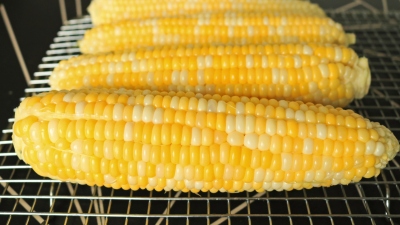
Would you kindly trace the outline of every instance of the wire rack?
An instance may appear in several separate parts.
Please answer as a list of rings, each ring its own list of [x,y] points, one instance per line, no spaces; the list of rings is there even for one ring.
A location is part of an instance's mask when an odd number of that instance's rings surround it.
[[[130,191],[117,190],[67,183],[40,177],[30,167],[19,160],[14,152],[11,140],[13,119],[10,117],[8,126],[3,131],[0,143],[0,224],[161,224],[300,224],[400,224],[400,154],[395,157],[377,178],[364,179],[359,183],[307,190],[285,192],[243,193],[234,194],[220,193],[204,193],[196,194],[176,192]],[[400,44],[400,12],[396,13],[381,14],[363,11],[341,13],[335,12],[328,13],[333,19],[343,24],[347,31],[357,33],[357,44],[353,47],[359,54],[369,57],[373,77],[370,91],[363,100],[353,102],[349,107],[364,116],[387,126],[400,138]],[[83,18],[70,20],[62,27],[39,67],[39,71],[35,73],[30,87],[25,90],[27,96],[49,90],[46,80],[59,61],[80,54],[75,42],[80,39],[85,31],[92,26],[89,16]]]

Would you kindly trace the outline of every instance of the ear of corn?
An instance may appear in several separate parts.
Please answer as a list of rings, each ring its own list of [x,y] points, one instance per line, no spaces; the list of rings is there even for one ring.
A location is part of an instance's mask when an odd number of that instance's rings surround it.
[[[75,89],[83,87],[105,87],[150,89],[162,91],[191,91],[205,94],[236,95],[241,96],[274,98],[279,99],[309,101],[316,103],[329,104],[343,107],[356,98],[362,98],[368,91],[370,83],[370,73],[367,58],[358,58],[356,53],[349,48],[329,45],[307,44],[282,44],[280,45],[234,45],[172,46],[141,48],[135,50],[115,53],[91,55],[83,55],[61,62],[55,69],[50,78],[50,84],[53,89]]]
[[[56,179],[84,184],[129,189],[200,191],[224,191],[233,192],[242,191],[287,190],[344,184],[379,175],[380,171],[398,152],[398,141],[387,128],[363,118],[350,110],[306,103],[221,95],[203,95],[193,93],[95,89],[45,93],[24,99],[17,110],[13,130],[13,141],[17,154],[39,174]]]
[[[175,15],[179,15],[192,14],[206,12],[258,12],[256,11],[281,13],[279,12],[289,13],[297,15],[306,15],[325,16],[325,14],[321,8],[316,5],[309,2],[301,1],[285,1],[267,0],[261,1],[255,0],[237,1],[219,0],[221,1],[205,0],[200,1],[186,0],[177,0],[173,1],[165,0],[155,0],[137,1],[115,0],[111,1],[107,0],[93,0],[88,9],[94,25],[106,24],[128,19],[142,19]]]
[[[97,26],[87,31],[79,45],[82,53],[90,54],[136,48],[142,46],[152,46],[178,44],[202,44],[215,43],[224,44],[228,43],[233,44],[257,44],[266,43],[270,44],[289,43],[327,43],[347,45],[352,44],[353,40],[345,33],[340,24],[336,23],[329,18],[323,18],[312,16],[299,16],[283,15],[277,16],[273,13],[264,12],[260,13],[232,13],[202,14],[188,15],[173,17],[164,17],[146,20],[133,20]]]

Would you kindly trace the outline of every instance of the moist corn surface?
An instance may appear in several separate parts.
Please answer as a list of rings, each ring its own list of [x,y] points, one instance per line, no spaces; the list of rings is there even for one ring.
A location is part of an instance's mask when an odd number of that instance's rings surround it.
[[[180,45],[158,47],[138,48],[128,51],[91,55],[83,55],[62,61],[54,70],[50,78],[50,84],[53,89],[75,89],[85,87],[129,88],[138,89],[149,89],[161,91],[190,91],[205,94],[236,95],[240,96],[273,98],[327,104],[344,107],[355,98],[359,99],[365,96],[369,89],[371,77],[367,59],[358,57],[352,49],[346,47],[326,44],[261,44],[259,45]]]
[[[85,33],[84,37],[79,43],[81,53],[90,54],[128,49],[143,46],[161,46],[175,44],[205,44],[214,43],[222,44],[226,43],[235,44],[255,44],[266,43],[270,44],[289,43],[327,43],[347,45],[352,43],[352,41],[342,28],[341,24],[335,23],[331,18],[324,18],[313,16],[294,16],[287,13],[264,12],[250,13],[208,13],[189,15],[169,17],[154,18],[145,20],[134,20],[124,21],[96,26]]]
[[[350,110],[301,102],[220,95],[205,95],[188,92],[167,92],[114,89],[84,89],[68,91],[53,91],[24,99],[17,110],[13,130],[13,141],[17,154],[40,175],[56,179],[84,184],[126,189],[171,190],[193,191],[222,191],[233,192],[242,191],[287,190],[346,184],[377,175],[398,152],[398,142],[392,133],[385,127],[366,119]]]

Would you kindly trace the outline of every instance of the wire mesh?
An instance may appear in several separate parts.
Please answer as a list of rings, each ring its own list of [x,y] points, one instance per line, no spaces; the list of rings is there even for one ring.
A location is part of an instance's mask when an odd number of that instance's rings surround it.
[[[377,178],[364,179],[360,182],[344,186],[340,185],[327,188],[316,188],[302,191],[253,193],[245,192],[236,194],[218,193],[202,193],[196,194],[175,192],[131,191],[117,190],[66,183],[40,177],[16,157],[11,140],[13,119],[10,117],[8,127],[4,128],[0,144],[0,224],[156,224],[309,224],[400,224],[400,154],[390,163]],[[363,100],[353,102],[349,107],[364,116],[387,126],[400,138],[400,43],[396,42],[400,39],[400,13],[381,14],[355,11],[342,13],[330,12],[329,16],[343,24],[346,30],[357,34],[357,44],[353,46],[359,55],[364,55],[369,58],[372,74],[371,90]],[[78,19],[70,20],[61,29],[39,67],[39,71],[34,74],[35,78],[26,90],[26,96],[48,90],[47,78],[59,60],[68,58],[79,53],[76,43],[82,36],[85,30],[92,26],[89,16]]]

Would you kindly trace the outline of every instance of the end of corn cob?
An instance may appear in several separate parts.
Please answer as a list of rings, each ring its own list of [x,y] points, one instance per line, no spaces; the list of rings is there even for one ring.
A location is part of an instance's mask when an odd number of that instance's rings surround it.
[[[346,33],[346,41],[347,45],[351,45],[356,43],[356,35],[353,33]]]
[[[364,97],[368,92],[370,86],[371,80],[371,74],[369,66],[368,59],[364,57],[361,57],[357,63],[356,62],[355,68],[357,76],[355,76],[352,82],[353,83],[354,91],[354,96],[356,99],[360,99]]]

